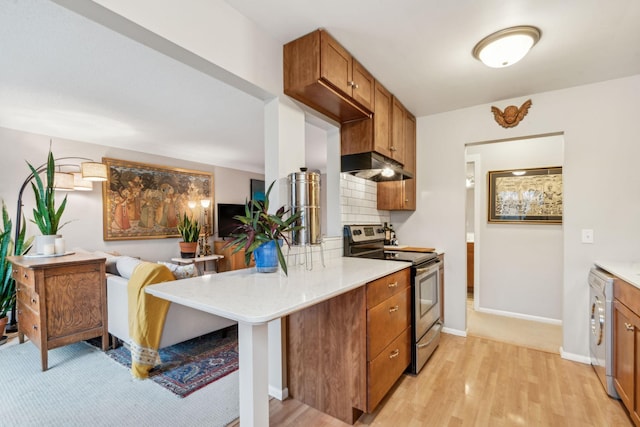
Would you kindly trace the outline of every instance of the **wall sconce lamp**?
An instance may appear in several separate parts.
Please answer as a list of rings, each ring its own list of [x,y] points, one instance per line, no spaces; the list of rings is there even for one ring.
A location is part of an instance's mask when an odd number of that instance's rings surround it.
[[[541,32],[538,28],[531,26],[515,26],[498,31],[489,35],[476,44],[473,50],[473,56],[488,66],[494,68],[503,68],[514,64],[522,59],[539,40],[541,36]]]

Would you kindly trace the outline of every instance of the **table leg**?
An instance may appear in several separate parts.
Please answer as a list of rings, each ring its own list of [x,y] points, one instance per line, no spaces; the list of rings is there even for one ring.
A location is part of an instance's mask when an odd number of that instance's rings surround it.
[[[239,392],[240,422],[243,427],[269,427],[268,382],[267,341],[268,329],[267,324],[256,325],[238,322],[239,360]]]

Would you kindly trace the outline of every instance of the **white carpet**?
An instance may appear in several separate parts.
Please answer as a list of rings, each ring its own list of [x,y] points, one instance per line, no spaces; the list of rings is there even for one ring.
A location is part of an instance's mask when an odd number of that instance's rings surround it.
[[[42,373],[39,351],[31,342],[0,349],[0,424],[19,426],[192,426],[225,426],[239,416],[238,370],[184,398],[179,397],[151,381],[132,379],[128,369],[112,360],[100,350],[82,342],[49,351],[49,369]]]

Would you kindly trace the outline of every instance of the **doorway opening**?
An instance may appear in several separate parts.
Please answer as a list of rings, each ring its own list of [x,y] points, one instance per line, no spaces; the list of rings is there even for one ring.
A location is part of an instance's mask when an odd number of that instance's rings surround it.
[[[465,153],[467,190],[466,207],[467,267],[467,334],[479,336],[558,353],[562,342],[561,320],[562,316],[563,238],[562,224],[529,223],[516,221],[509,223],[488,223],[488,171],[506,171],[520,169],[563,166],[564,140],[562,133],[542,136],[508,140],[483,142],[467,144]]]

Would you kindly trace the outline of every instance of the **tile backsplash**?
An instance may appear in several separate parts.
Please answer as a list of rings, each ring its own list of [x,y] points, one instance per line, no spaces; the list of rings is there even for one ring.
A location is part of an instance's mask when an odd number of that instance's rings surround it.
[[[390,211],[377,211],[377,186],[376,182],[360,178],[342,172],[340,181],[341,213],[341,224],[381,224],[385,222],[390,222]],[[322,257],[326,260],[343,257],[343,236],[324,236],[322,245],[306,246],[293,246],[286,253],[290,264],[304,264],[314,269],[322,267]]]
[[[377,211],[377,185],[374,181],[362,179],[346,173],[341,173],[340,185],[341,207],[341,218],[342,224],[381,224],[385,222],[390,222],[390,211]]]

